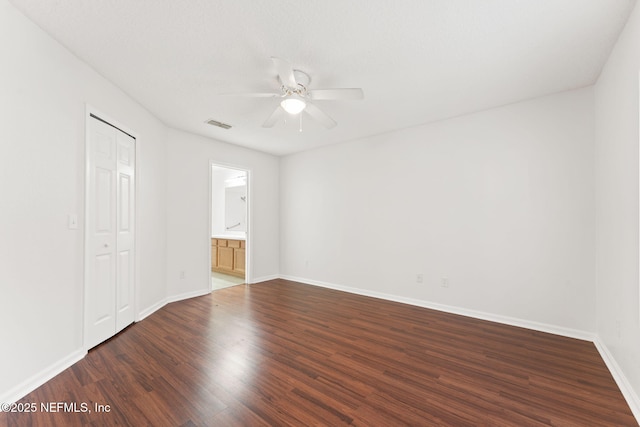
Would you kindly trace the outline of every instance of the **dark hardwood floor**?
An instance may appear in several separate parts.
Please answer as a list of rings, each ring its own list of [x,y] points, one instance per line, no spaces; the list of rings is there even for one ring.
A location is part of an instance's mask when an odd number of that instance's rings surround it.
[[[0,413],[0,425],[25,426],[121,425],[126,426],[297,426],[325,425],[392,426],[638,426],[622,395],[592,343],[371,298],[280,280],[249,286],[242,285],[216,291],[210,295],[170,304],[89,352],[85,358],[21,400],[22,406],[37,404],[36,413]],[[43,412],[42,404],[61,412]]]

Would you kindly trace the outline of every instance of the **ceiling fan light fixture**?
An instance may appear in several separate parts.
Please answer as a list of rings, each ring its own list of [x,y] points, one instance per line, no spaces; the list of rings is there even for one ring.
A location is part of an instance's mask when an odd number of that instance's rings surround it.
[[[303,111],[306,107],[306,102],[302,98],[295,96],[291,96],[284,99],[281,103],[281,107],[288,113],[292,115],[296,115]]]

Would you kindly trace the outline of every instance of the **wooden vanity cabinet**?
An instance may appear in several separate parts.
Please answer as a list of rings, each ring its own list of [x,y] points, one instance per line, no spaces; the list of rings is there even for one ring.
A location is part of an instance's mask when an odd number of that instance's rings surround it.
[[[246,242],[242,240],[227,239],[211,238],[212,271],[216,271],[221,273],[233,275],[240,277],[245,277],[245,250]]]

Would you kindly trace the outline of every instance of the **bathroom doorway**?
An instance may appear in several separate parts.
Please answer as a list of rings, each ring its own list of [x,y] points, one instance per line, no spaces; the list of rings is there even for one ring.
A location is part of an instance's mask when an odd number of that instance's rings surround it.
[[[210,261],[211,289],[215,290],[246,283],[249,269],[248,259],[249,215],[249,170],[211,163],[211,177],[210,236],[211,244]]]

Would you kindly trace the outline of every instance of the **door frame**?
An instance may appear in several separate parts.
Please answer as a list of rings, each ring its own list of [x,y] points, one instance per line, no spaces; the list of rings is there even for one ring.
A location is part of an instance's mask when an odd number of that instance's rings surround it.
[[[89,104],[85,104],[85,125],[84,164],[85,168],[84,175],[84,219],[83,230],[84,234],[83,263],[83,281],[82,300],[83,308],[82,337],[82,346],[85,353],[90,349],[87,346],[87,330],[86,325],[88,317],[87,290],[89,283],[88,276],[89,240],[88,221],[90,193],[90,161],[89,155],[90,131],[90,127],[89,123],[92,115],[112,126],[128,134],[135,139],[135,162],[134,169],[136,178],[134,182],[134,194],[135,196],[134,207],[135,212],[134,217],[135,225],[134,236],[134,258],[135,262],[134,269],[133,295],[134,323],[140,320],[139,309],[138,305],[139,299],[140,256],[139,245],[139,173],[140,135],[136,132],[121,122],[106,114]]]
[[[246,214],[247,222],[247,227],[245,235],[245,285],[251,284],[251,264],[252,266],[251,248],[252,232],[251,234],[252,216],[251,204],[252,196],[252,172],[250,168],[244,166],[222,162],[211,159],[209,160],[208,187],[208,209],[209,213],[208,218],[208,240],[207,244],[208,252],[208,260],[207,264],[208,268],[207,277],[209,281],[208,286],[209,291],[212,292],[211,275],[211,250],[212,222],[213,208],[212,210],[213,199],[212,195],[213,189],[213,168],[216,167],[220,168],[238,170],[246,173],[247,189]]]

